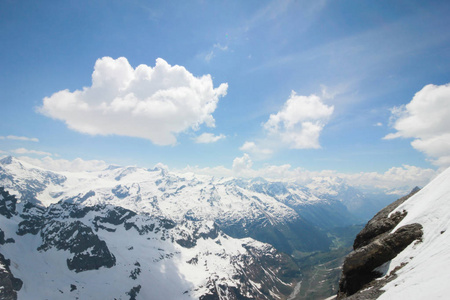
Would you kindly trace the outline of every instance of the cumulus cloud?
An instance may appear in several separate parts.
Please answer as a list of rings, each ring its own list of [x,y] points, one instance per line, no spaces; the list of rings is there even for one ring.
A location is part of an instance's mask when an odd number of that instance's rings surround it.
[[[156,168],[164,170],[169,170],[169,167],[166,165],[160,162],[158,163],[153,167]]]
[[[263,126],[270,136],[276,137],[291,148],[296,149],[320,148],[319,137],[322,130],[327,123],[334,110],[334,106],[329,106],[323,103],[321,99],[317,95],[303,96],[299,96],[293,90],[290,97],[286,102],[283,107],[278,113],[270,115],[269,119]]]
[[[63,90],[44,98],[42,107],[37,108],[39,112],[49,117],[64,121],[70,129],[93,135],[117,135],[137,137],[148,139],[159,145],[172,145],[176,143],[176,135],[190,129],[197,130],[203,124],[209,127],[214,127],[215,120],[212,115],[216,108],[219,98],[226,95],[228,85],[224,83],[214,89],[211,75],[205,75],[197,78],[183,67],[178,65],[172,66],[159,57],[154,68],[143,64],[134,69],[124,57],[117,58],[103,57],[96,62],[92,76],[92,85],[76,91]]]
[[[10,151],[17,154],[32,154],[46,156],[52,156],[52,153],[42,151],[26,149],[24,148],[18,148]]]
[[[257,141],[247,141],[238,149],[252,154],[258,159],[264,159],[270,157],[276,150],[286,147],[293,149],[316,149],[320,148],[319,138],[323,129],[328,122],[334,110],[334,106],[330,106],[323,103],[320,97],[313,94],[309,96],[301,96],[292,91],[290,97],[284,104],[281,110],[274,114],[271,114],[268,120],[262,125],[265,131],[265,136]]]
[[[38,158],[33,158],[25,156],[21,156],[20,159],[36,166],[50,170],[55,171],[79,172],[88,171],[99,171],[104,169],[109,166],[103,161],[99,160],[84,160],[80,158],[77,158],[73,160],[59,159],[54,159],[50,157]]]
[[[383,139],[408,138],[414,139],[411,143],[412,147],[424,153],[429,157],[435,165],[442,166],[450,166],[450,84],[440,86],[429,84],[416,93],[411,102],[403,106],[395,107],[391,110],[391,123],[396,132],[386,135]]]
[[[204,133],[199,136],[198,136],[194,139],[196,143],[213,143],[225,138],[226,136],[222,134],[215,136],[214,134],[210,133]]]
[[[246,153],[241,157],[236,157],[233,161],[232,169],[234,173],[242,175],[241,172],[251,170],[252,164],[253,164],[251,159],[249,155]]]
[[[9,136],[0,136],[1,141],[2,140],[6,139],[15,140],[26,141],[39,142],[39,139],[35,138],[32,138],[21,136],[7,135]]]

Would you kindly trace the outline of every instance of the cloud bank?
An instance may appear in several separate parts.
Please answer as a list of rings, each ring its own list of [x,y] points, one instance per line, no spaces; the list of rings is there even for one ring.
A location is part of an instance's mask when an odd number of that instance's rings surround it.
[[[444,167],[450,165],[450,84],[440,86],[429,84],[416,93],[410,103],[400,107],[394,107],[391,111],[392,113],[391,120],[393,127],[397,132],[386,135],[383,139],[408,138],[413,138],[411,144],[413,148],[426,154],[431,160],[433,164]]]
[[[214,127],[215,120],[212,115],[216,108],[219,98],[226,95],[228,86],[225,82],[217,88],[213,88],[213,83],[210,75],[196,77],[183,67],[178,65],[172,66],[159,57],[154,68],[143,64],[134,69],[124,57],[116,59],[104,57],[96,61],[92,78],[92,85],[76,91],[63,90],[44,98],[42,107],[37,108],[39,112],[49,117],[64,121],[70,129],[92,135],[118,135],[136,137],[147,139],[158,145],[173,145],[177,142],[176,135],[191,129],[196,130],[203,124],[209,127]]]
[[[305,186],[315,180],[325,179],[335,181],[344,182],[349,185],[365,190],[371,191],[380,189],[387,193],[402,195],[406,194],[415,186],[423,187],[440,172],[434,170],[405,165],[398,167],[393,167],[383,173],[375,172],[363,172],[351,174],[337,172],[333,170],[311,171],[301,168],[292,168],[290,164],[280,165],[267,165],[261,168],[257,169],[252,168],[253,164],[251,157],[246,153],[241,157],[236,157],[233,162],[231,169],[221,166],[204,168],[192,167],[189,166],[178,172],[221,177],[237,177],[250,178],[261,177],[274,181],[295,182]]]

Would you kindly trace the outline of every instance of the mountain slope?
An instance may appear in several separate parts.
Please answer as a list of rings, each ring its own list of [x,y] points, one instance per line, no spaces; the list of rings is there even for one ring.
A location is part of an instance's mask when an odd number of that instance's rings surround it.
[[[408,196],[400,199],[379,212],[358,235],[354,245],[355,251],[348,255],[344,263],[338,298],[359,299],[426,299],[442,299],[448,297],[450,290],[447,283],[450,278],[448,271],[450,267],[450,235],[448,231],[450,224],[450,167],[442,173],[420,191],[415,190]]]
[[[0,187],[0,203],[1,253],[9,262],[9,283],[3,286],[10,289],[6,297],[14,298],[16,291],[19,299],[134,299],[139,295],[140,299],[271,299],[286,298],[294,288],[299,270],[289,257],[276,251],[272,246],[249,239],[235,239],[223,234],[212,221],[184,221],[177,223],[170,220],[136,213],[123,208],[106,204],[90,206],[61,202],[43,208],[28,202],[19,202]],[[15,277],[19,278],[23,286],[16,286]],[[2,261],[2,270],[6,269]]]
[[[396,209],[396,211],[404,210],[408,212],[406,216],[397,226],[394,230],[403,226],[417,223],[423,225],[423,233],[422,242],[415,245],[411,245],[391,261],[385,272],[390,272],[396,267],[407,264],[396,273],[397,277],[383,288],[386,292],[379,299],[393,299],[401,297],[422,299],[426,298],[435,299],[448,297],[450,290],[448,283],[450,279],[449,271],[450,265],[450,168],[441,174],[413,197]]]

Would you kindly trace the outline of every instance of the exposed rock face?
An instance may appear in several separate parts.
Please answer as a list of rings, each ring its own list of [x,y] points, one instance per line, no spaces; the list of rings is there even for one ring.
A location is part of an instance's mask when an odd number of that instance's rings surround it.
[[[381,275],[381,274],[374,269],[393,259],[410,244],[416,240],[420,240],[423,234],[422,229],[422,225],[417,223],[406,225],[399,228],[394,232],[391,232],[402,219],[406,216],[407,212],[405,211],[389,214],[418,191],[416,187],[409,195],[399,199],[382,210],[371,219],[364,228],[357,236],[354,243],[354,251],[347,256],[344,262],[342,274],[339,286],[338,300],[354,294],[360,290],[367,284]]]
[[[420,190],[418,187],[417,187],[412,190],[410,194],[399,199],[387,206],[376,214],[367,224],[360,233],[356,236],[353,247],[355,250],[363,246],[367,245],[375,239],[380,237],[380,235],[389,233],[406,215],[406,212],[397,212],[389,216],[390,213],[403,203]]]
[[[0,214],[4,215],[5,217],[9,219],[10,218],[16,214],[16,207],[17,199],[6,191],[5,191],[3,187],[0,187],[0,197],[2,201],[0,203]]]
[[[16,291],[20,290],[23,284],[21,280],[13,276],[9,268],[9,260],[6,260],[2,254],[0,254],[0,299],[7,300],[17,300],[17,295]]]

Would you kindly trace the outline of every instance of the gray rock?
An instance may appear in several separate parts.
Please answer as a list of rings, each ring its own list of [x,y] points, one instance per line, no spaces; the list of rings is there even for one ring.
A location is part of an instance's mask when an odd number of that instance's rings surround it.
[[[353,247],[355,250],[368,244],[376,238],[380,238],[380,235],[390,232],[406,215],[405,211],[401,212],[397,212],[389,217],[390,213],[416,193],[420,190],[417,186],[408,195],[403,197],[399,199],[387,206],[375,215],[367,224],[360,233],[356,236]]]
[[[394,232],[391,232],[400,222],[406,215],[407,211],[397,212],[389,216],[389,214],[418,191],[416,188],[410,194],[394,202],[382,210],[372,218],[361,232],[357,236],[354,243],[354,251],[349,254],[344,261],[341,279],[339,285],[338,299],[346,298],[369,286],[374,279],[381,276],[381,274],[374,269],[391,260],[395,257],[409,245],[416,240],[420,241],[423,234],[422,225],[417,223],[405,225],[399,228]],[[360,299],[355,296],[351,299]]]

